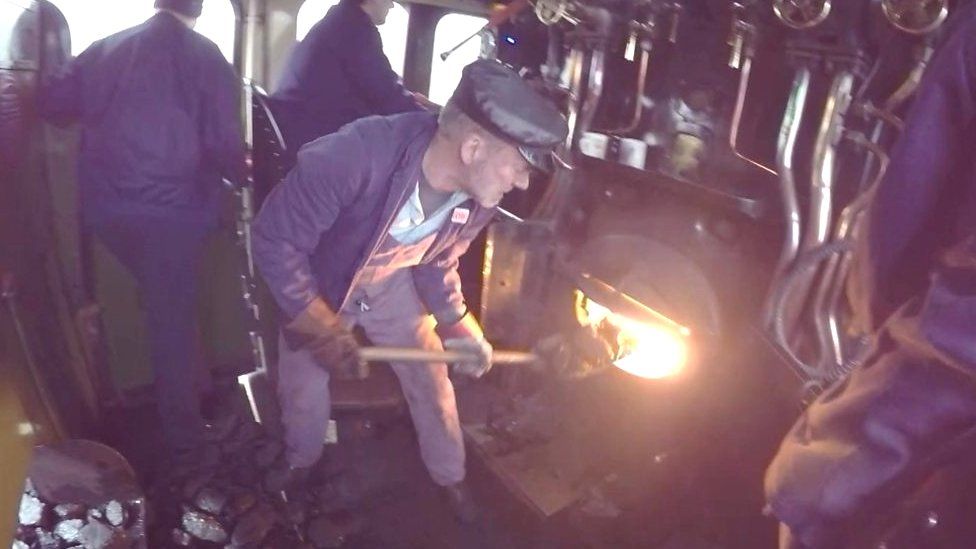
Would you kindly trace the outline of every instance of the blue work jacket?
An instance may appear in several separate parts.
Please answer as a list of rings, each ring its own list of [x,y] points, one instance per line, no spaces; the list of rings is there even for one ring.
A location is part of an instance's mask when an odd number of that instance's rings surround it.
[[[244,154],[240,117],[240,80],[214,43],[191,29],[167,12],[159,12],[142,24],[97,41],[42,85],[39,100],[41,115],[60,126],[80,122],[81,132],[78,171],[83,218],[94,222],[115,212],[183,217],[214,222],[222,176],[239,183],[244,177]]]
[[[387,115],[421,109],[401,84],[383,51],[379,32],[366,13],[353,1],[344,1],[331,8],[325,17],[313,26],[305,38],[296,45],[281,76],[276,90],[271,97],[271,104],[289,150],[296,151],[303,145],[318,137],[332,133],[349,122],[370,115]]]
[[[422,112],[380,117],[368,117],[347,125],[338,132],[315,140],[300,150],[296,166],[266,199],[253,225],[253,243],[256,264],[285,316],[294,318],[319,295],[335,310],[340,310],[361,271],[389,229],[395,216],[407,201],[421,174],[422,160],[437,127],[436,116]],[[429,312],[441,322],[453,322],[466,311],[457,269],[460,257],[497,210],[482,207],[470,199],[456,207],[467,210],[466,214],[451,218],[442,225],[420,264],[410,268],[417,292]]]

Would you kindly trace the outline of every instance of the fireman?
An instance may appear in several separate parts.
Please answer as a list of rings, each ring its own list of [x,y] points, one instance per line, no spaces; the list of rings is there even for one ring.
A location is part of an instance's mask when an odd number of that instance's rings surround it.
[[[394,0],[341,0],[315,25],[291,53],[276,90],[271,97],[272,108],[288,149],[293,156],[304,144],[318,137],[332,133],[351,121],[370,115],[385,115],[420,110],[419,101],[425,101],[421,96],[412,94],[403,87],[383,51],[381,39],[377,26],[384,24]]]
[[[283,326],[278,367],[278,393],[285,429],[286,457],[294,472],[306,470],[320,458],[330,412],[329,377],[355,376],[358,371],[357,342],[349,329],[358,324],[374,344],[440,350],[444,347],[474,351],[481,362],[458,369],[477,378],[491,366],[492,348],[464,303],[457,269],[459,257],[492,217],[503,195],[514,188],[526,189],[532,167],[542,167],[567,133],[566,121],[558,109],[511,70],[497,62],[480,60],[466,67],[454,94],[439,116],[424,112],[364,118],[301,149],[296,166],[268,197],[253,226],[256,262],[287,319]],[[417,430],[422,458],[434,482],[443,487],[459,519],[470,520],[474,509],[464,487],[465,455],[453,390],[445,363],[415,364],[393,363]]]
[[[941,463],[976,458],[976,249],[976,165],[970,148],[976,140],[976,9],[969,5],[949,21],[954,25],[923,78],[902,135],[892,152],[891,163],[870,208],[858,250],[852,288],[854,308],[876,334],[875,346],[868,360],[841,383],[830,388],[809,407],[788,434],[767,472],[766,489],[770,510],[785,525],[782,547],[829,548],[845,546],[852,533],[865,528],[865,517],[884,513],[911,491]]]

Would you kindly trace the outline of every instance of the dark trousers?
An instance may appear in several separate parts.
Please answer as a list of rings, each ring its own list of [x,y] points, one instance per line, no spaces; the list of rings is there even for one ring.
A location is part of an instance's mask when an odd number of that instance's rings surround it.
[[[155,394],[163,433],[171,450],[190,449],[202,441],[204,423],[201,416],[198,389],[202,368],[197,337],[197,305],[199,282],[199,269],[211,224],[202,221],[130,214],[117,214],[103,217],[90,225],[94,234],[136,279],[144,312],[152,368],[155,379]]]

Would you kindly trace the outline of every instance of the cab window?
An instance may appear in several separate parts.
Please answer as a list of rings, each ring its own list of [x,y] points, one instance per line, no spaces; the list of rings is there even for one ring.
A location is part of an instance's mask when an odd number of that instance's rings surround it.
[[[433,55],[428,98],[435,103],[443,105],[450,97],[460,80],[462,68],[479,58],[481,48],[481,40],[476,36],[448,56],[446,60],[441,60],[441,53],[446,52],[483,27],[487,22],[487,18],[455,13],[444,15],[439,21],[435,30]]]
[[[378,27],[382,40],[384,53],[389,60],[394,71],[402,77],[404,64],[409,14],[408,9],[399,3],[394,3],[385,23]],[[301,41],[307,34],[313,25],[326,15],[329,9],[338,3],[338,0],[305,0],[299,10],[296,21],[296,40]]]
[[[97,40],[144,22],[155,13],[152,2],[140,0],[52,0],[52,2],[64,15],[70,31],[72,56],[77,56]],[[203,3],[203,11],[194,29],[214,42],[228,61],[232,63],[236,28],[236,16],[230,0],[217,1],[211,0]]]

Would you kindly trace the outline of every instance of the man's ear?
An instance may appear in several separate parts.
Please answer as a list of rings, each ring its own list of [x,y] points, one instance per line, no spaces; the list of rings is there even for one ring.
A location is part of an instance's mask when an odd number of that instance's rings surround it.
[[[484,143],[481,137],[474,133],[470,133],[461,141],[460,153],[462,164],[466,166],[470,166],[480,159],[484,151]]]

